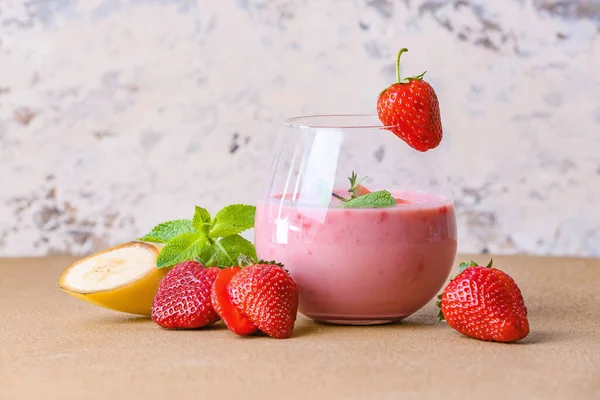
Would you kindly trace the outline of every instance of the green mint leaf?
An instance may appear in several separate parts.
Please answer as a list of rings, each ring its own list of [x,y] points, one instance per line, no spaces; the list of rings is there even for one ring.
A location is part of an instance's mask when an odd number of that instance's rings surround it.
[[[207,244],[202,251],[198,257],[201,261],[201,263],[205,265],[207,267],[212,267],[217,265],[217,257],[214,244]]]
[[[184,261],[193,260],[200,255],[203,251],[208,239],[205,235],[195,232],[197,233],[184,233],[170,240],[162,249],[157,258],[157,268],[169,267]]]
[[[371,193],[361,196],[355,198],[343,204],[344,207],[349,208],[378,208],[389,207],[397,204],[391,193],[385,190],[375,192]]]
[[[224,237],[216,242],[212,247],[216,260],[217,266],[234,266],[238,265],[240,256],[244,256],[256,260],[256,251],[254,245],[249,241],[238,235],[232,235],[230,236]]]
[[[238,204],[225,207],[216,214],[211,223],[212,227],[209,234],[210,238],[232,236],[254,227],[255,206]]]
[[[167,243],[172,239],[184,233],[198,233],[191,222],[193,221],[181,219],[182,220],[174,220],[162,223],[156,226],[146,235],[137,239],[141,241],[161,243]]]
[[[195,213],[192,220],[193,227],[199,232],[204,234],[208,236],[209,231],[210,227],[211,217],[209,212],[205,209],[196,205],[195,209]]]

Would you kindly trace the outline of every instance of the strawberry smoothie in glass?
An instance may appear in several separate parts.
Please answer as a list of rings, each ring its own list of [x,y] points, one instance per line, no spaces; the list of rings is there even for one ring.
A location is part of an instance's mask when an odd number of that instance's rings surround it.
[[[454,205],[446,180],[438,165],[436,150],[423,153],[412,149],[380,123],[377,116],[361,115],[299,117],[288,120],[280,137],[267,187],[257,204],[254,239],[259,259],[281,261],[297,283],[299,291],[299,311],[308,317],[318,321],[343,324],[378,324],[402,319],[418,310],[434,298],[448,277],[456,255],[457,239]]]

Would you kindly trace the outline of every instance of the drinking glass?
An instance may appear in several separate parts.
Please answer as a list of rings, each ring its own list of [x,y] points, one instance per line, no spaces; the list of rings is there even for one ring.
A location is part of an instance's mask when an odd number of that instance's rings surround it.
[[[383,125],[375,115],[317,115],[291,118],[285,121],[276,142],[272,166],[257,204],[254,237],[258,258],[281,262],[296,282],[299,290],[299,311],[306,316],[321,322],[361,325],[379,324],[403,319],[418,310],[435,297],[449,275],[456,255],[457,239],[454,203],[444,174],[437,159],[437,151],[420,152],[411,148]],[[349,178],[354,172],[363,179],[355,196],[385,190],[390,193],[396,204],[382,207],[375,203],[356,208],[346,201],[351,199]]]

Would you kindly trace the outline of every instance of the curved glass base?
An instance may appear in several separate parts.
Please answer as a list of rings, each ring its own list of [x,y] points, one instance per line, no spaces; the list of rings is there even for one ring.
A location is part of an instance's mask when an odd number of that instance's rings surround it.
[[[321,316],[302,314],[307,317],[314,320],[316,322],[325,324],[344,325],[366,326],[373,325],[380,325],[392,323],[397,322],[407,317],[408,316],[382,317],[354,317],[332,316]]]
[[[347,320],[331,319],[329,320],[315,320],[316,322],[329,324],[342,325],[368,326],[373,325],[379,325],[388,324],[399,320]]]

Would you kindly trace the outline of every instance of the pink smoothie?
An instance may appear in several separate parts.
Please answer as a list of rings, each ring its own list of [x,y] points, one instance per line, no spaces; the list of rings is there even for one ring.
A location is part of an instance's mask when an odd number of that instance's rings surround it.
[[[255,224],[255,243],[259,258],[278,261],[284,264],[298,285],[300,294],[300,312],[313,319],[327,322],[366,324],[399,320],[415,312],[436,296],[448,276],[454,261],[457,249],[455,215],[453,202],[437,196],[415,192],[392,194],[403,199],[408,203],[386,208],[345,208],[333,203],[330,208],[298,207],[278,196],[257,205]]]

